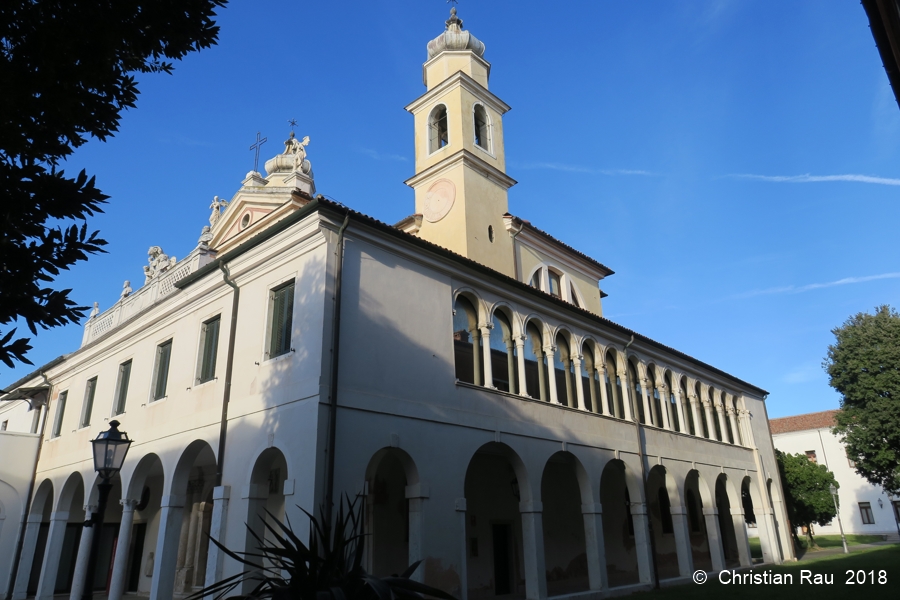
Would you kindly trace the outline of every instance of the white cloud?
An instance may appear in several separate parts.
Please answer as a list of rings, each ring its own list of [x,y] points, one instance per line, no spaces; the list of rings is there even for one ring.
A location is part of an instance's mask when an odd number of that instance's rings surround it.
[[[791,176],[770,176],[751,174],[731,174],[727,177],[750,179],[772,182],[805,183],[812,182],[824,182],[841,181],[900,186],[900,179],[879,177],[856,174],[826,175],[815,175],[807,174]]]
[[[806,363],[796,367],[787,373],[783,378],[786,383],[793,384],[800,384],[818,380],[825,376],[821,366],[810,363]]]
[[[813,290],[853,284],[885,279],[891,279],[900,278],[900,272],[892,272],[875,275],[855,277],[849,277],[830,282],[808,284],[799,286],[791,285],[771,288],[760,290],[754,290],[736,295],[732,298],[745,298],[763,295],[781,294],[786,293],[795,294]]]

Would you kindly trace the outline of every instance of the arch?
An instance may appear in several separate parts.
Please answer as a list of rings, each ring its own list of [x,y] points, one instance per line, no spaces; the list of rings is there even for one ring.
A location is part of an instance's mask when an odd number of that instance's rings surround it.
[[[600,498],[603,511],[602,515],[607,575],[610,588],[634,584],[640,581],[635,535],[635,525],[631,510],[632,502],[641,498],[640,481],[636,482],[623,461],[619,459],[613,459],[606,463],[601,473],[600,484]]]
[[[448,124],[449,120],[447,106],[442,103],[435,106],[430,113],[428,119],[428,154],[431,154],[449,145],[450,141],[449,136],[449,128]]]
[[[684,489],[684,505],[687,513],[693,565],[695,569],[712,570],[713,565],[704,510],[704,508],[711,508],[715,505],[706,482],[697,470],[693,469],[685,476]]]
[[[494,387],[503,391],[516,394],[518,387],[518,366],[514,320],[511,311],[508,306],[495,306],[490,315],[491,332],[490,337],[490,345],[491,367]]]
[[[552,372],[551,385],[556,385],[556,396],[559,403],[572,408],[577,407],[577,393],[574,378],[574,365],[572,349],[572,334],[563,327],[558,327],[554,337],[554,344]]]
[[[734,489],[726,474],[723,473],[717,476],[715,484],[715,496],[717,513],[722,540],[725,564],[730,567],[738,566],[740,561],[739,541],[732,513],[732,508],[741,510],[742,504]],[[740,524],[743,533],[743,520],[741,515]]]
[[[284,453],[278,447],[268,447],[259,452],[252,464],[249,476],[249,485],[245,491],[246,501],[244,553],[258,553],[259,539],[270,542],[275,538],[267,526],[277,528],[275,521],[285,522],[285,506],[284,483],[289,477],[288,464]],[[205,578],[206,558],[209,546],[201,544],[199,549],[202,561],[197,561],[193,575],[193,585],[202,585]],[[200,497],[201,506],[197,507],[197,512],[204,517],[207,510],[205,498]],[[250,593],[256,582],[244,581],[243,588],[245,593]]]
[[[456,380],[477,385],[483,385],[484,381],[482,373],[483,358],[482,339],[479,323],[479,309],[480,301],[473,297],[470,292],[460,292],[455,296],[453,315],[453,337]]]
[[[631,408],[631,414],[641,423],[645,424],[649,422],[649,415],[645,414],[643,398],[643,392],[641,384],[641,374],[642,364],[636,356],[630,356],[626,362],[626,378],[628,384],[626,388],[627,398],[629,399]]]
[[[583,465],[574,454],[561,450],[549,457],[544,467],[541,480],[541,497],[543,509],[543,533],[548,597],[586,591],[590,588],[588,569],[585,524],[581,509],[582,505],[592,505],[594,500],[588,475]]]
[[[659,383],[657,379],[657,369],[655,364],[651,363],[646,366],[647,393],[649,397],[650,413],[650,420],[654,426],[662,428],[664,421],[661,411],[663,407],[659,391]]]
[[[421,493],[417,493],[415,486],[420,483],[418,469],[415,462],[407,452],[398,448],[382,448],[373,455],[366,469],[367,495],[366,504],[367,561],[370,573],[380,576],[398,574],[420,558],[422,528],[421,515]]]
[[[652,533],[654,540],[653,548],[656,554],[656,564],[658,576],[661,580],[676,578],[680,575],[678,551],[675,532],[675,526],[672,510],[673,506],[681,506],[681,499],[677,484],[674,478],[663,465],[655,465],[648,473],[646,484],[647,512],[650,520]]]
[[[675,391],[676,389],[675,385],[676,378],[671,370],[666,368],[663,373],[663,381],[666,387],[665,400],[669,411],[671,427],[673,431],[684,433],[684,425],[681,411],[679,411],[679,404],[676,399]],[[683,405],[683,397],[682,399],[682,407]]]
[[[482,103],[476,102],[473,106],[474,145],[479,147],[492,154],[493,153],[492,126],[491,117]]]
[[[54,490],[52,482],[49,478],[43,480],[39,485],[34,495],[31,506],[30,514],[40,514],[44,516],[45,520],[49,521],[49,515],[53,508]]]
[[[600,373],[605,371],[605,366],[602,359],[603,353],[599,351],[599,347],[595,340],[586,337],[581,344],[580,353],[582,357],[582,381],[580,382],[585,403],[584,408],[594,413],[607,413],[607,406],[602,406],[602,401],[607,392],[605,388],[605,381],[601,379]]]
[[[548,390],[547,373],[548,367],[545,347],[544,324],[536,317],[528,317],[524,323],[523,331],[525,336],[524,357],[524,371],[526,387],[526,393],[533,398],[537,398],[548,402],[550,398]]]
[[[141,458],[132,472],[127,485],[123,485],[123,498],[140,501],[142,497],[147,478],[152,477],[164,477],[164,468],[161,459],[154,453],[148,453]]]
[[[619,353],[615,348],[609,347],[606,351],[605,355],[606,367],[606,376],[607,396],[610,404],[611,412],[616,418],[624,419],[628,413],[625,412],[625,388],[628,382],[623,382],[620,377],[619,360]]]

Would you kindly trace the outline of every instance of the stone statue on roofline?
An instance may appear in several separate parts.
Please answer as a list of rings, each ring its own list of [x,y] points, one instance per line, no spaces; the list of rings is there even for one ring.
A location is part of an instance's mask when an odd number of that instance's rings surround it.
[[[217,196],[214,196],[214,199],[209,208],[212,210],[211,214],[209,218],[211,228],[214,227],[219,220],[221,214],[220,209],[227,209],[228,201],[221,199]]]
[[[94,302],[93,305],[92,309],[89,315],[89,319],[93,319],[94,318],[100,313],[99,304],[98,302]]]
[[[170,257],[164,253],[161,247],[152,245],[148,251],[148,265],[143,267],[145,278],[145,285],[177,263],[176,257]]]
[[[120,299],[124,299],[130,295],[133,291],[129,280],[125,280],[124,282],[122,291],[120,295]]]
[[[309,174],[311,173],[311,167],[307,157],[306,147],[310,142],[309,136],[305,136],[302,140],[297,140],[293,131],[291,131],[289,139],[284,142],[285,148],[284,155],[293,155],[294,159],[294,170]]]

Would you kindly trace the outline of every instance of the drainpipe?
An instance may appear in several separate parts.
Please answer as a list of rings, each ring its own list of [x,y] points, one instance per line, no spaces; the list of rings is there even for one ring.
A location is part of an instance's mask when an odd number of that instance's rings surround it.
[[[333,316],[332,337],[332,352],[330,369],[329,424],[327,450],[326,483],[324,509],[324,524],[331,524],[334,494],[334,481],[336,438],[336,430],[339,354],[340,338],[341,293],[344,233],[349,224],[350,216],[348,212],[337,235],[336,250]]]
[[[226,366],[224,390],[220,425],[215,484],[216,488],[222,485],[227,428],[228,408],[231,393],[234,355],[236,336],[236,329],[238,318],[238,311],[240,295],[240,289],[232,279],[227,265],[223,262],[218,265],[223,275],[223,281],[234,289],[233,297]]]
[[[642,491],[645,501],[645,512],[647,520],[649,543],[650,541],[652,571],[653,577],[653,586],[656,590],[660,588],[657,560],[656,557],[656,548],[651,515],[649,509],[649,500],[646,487],[647,481],[647,474],[644,462],[643,439],[641,433],[641,425],[638,412],[635,409],[634,414],[635,433],[636,431],[638,456],[641,468]],[[623,352],[624,357],[627,363],[627,349],[636,341],[633,333],[630,340],[625,346]],[[634,386],[629,384],[629,396],[634,393]]]
[[[514,278],[518,281],[520,280],[519,273],[519,263],[516,251],[516,236],[524,229],[525,223],[521,222],[520,226],[515,232],[511,234],[512,242],[513,255],[514,265]]]
[[[46,390],[46,398],[44,404],[43,416],[39,432],[39,441],[36,453],[35,463],[33,472],[26,496],[26,500],[23,506],[23,513],[17,534],[17,539],[12,568],[9,575],[9,581],[6,593],[5,598],[12,598],[18,572],[19,565],[24,543],[24,535],[27,524],[27,520],[31,512],[31,504],[36,480],[36,476],[42,448],[45,428],[49,411],[49,400],[52,390],[52,385]],[[39,372],[44,381],[49,385],[50,383],[43,371]]]

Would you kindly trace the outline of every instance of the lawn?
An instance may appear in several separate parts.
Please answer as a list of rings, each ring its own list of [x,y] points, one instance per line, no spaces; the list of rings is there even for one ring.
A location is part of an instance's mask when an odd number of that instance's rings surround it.
[[[816,600],[842,600],[848,598],[864,598],[868,600],[895,599],[900,597],[900,544],[864,550],[847,555],[839,554],[777,566],[756,567],[751,571],[755,574],[792,575],[792,584],[720,584],[717,574],[711,575],[705,584],[689,584],[645,593],[635,597],[644,598],[685,598],[701,600],[721,600],[724,596],[731,600],[766,598],[765,600],[793,600],[808,595]],[[857,584],[847,584],[849,570],[863,572],[868,581],[870,571],[874,571],[875,583]],[[834,583],[817,585],[810,582],[801,581],[801,570],[814,576],[830,576]],[[884,584],[878,584],[879,571],[884,571]]]
[[[839,547],[842,545],[840,535],[822,535],[813,537],[820,548]],[[851,534],[846,536],[848,545],[863,544],[883,541],[882,536],[872,535],[855,535]],[[762,558],[762,553],[759,537],[749,538],[751,553],[752,558]],[[801,536],[801,545],[804,551],[807,546],[806,538]]]

